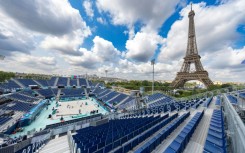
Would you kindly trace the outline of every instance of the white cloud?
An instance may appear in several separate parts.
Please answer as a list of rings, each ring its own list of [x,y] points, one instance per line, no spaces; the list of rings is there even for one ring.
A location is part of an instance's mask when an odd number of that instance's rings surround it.
[[[101,17],[99,17],[97,18],[97,22],[99,22],[99,23],[104,25],[107,24],[106,20]]]
[[[105,65],[116,64],[120,58],[121,56],[121,52],[116,49],[111,42],[104,39],[98,36],[96,36],[93,40],[94,45],[93,46],[90,51],[84,48],[80,48],[79,50],[82,55],[82,56],[75,57],[73,56],[65,56],[67,62],[73,65],[79,66],[79,65],[85,68],[91,69],[101,67],[99,66]]]
[[[64,54],[78,54],[78,50],[79,46],[83,43],[83,40],[91,34],[90,28],[86,24],[83,20],[79,13],[79,11],[71,7],[70,3],[68,1],[46,0],[36,0],[31,2],[21,1],[0,1],[0,15],[1,19],[0,24],[0,43],[1,45],[0,50],[4,50],[3,51],[5,55],[10,55],[10,52],[21,52],[30,53],[30,50],[34,50],[36,48],[41,47],[48,50],[57,50]]]
[[[23,29],[17,25],[15,21],[7,15],[5,13],[1,12],[1,7],[0,10],[0,19],[1,17],[0,24],[0,52],[2,55],[9,56],[14,52],[30,53],[30,50],[35,48],[34,46],[33,35],[27,30]]]
[[[72,8],[70,4],[67,0],[63,1],[55,0],[41,0],[25,1],[16,0],[12,1],[0,1],[0,7],[2,11],[3,11],[16,21],[19,25],[31,30],[36,31],[42,33],[56,35],[61,35],[69,33],[76,29],[80,28],[83,24],[78,10]]]
[[[109,12],[112,19],[113,24],[118,25],[126,25],[130,27],[134,25],[137,21],[139,21],[143,22],[145,31],[156,31],[169,16],[174,12],[175,8],[179,1],[180,0],[164,0],[166,1],[159,0],[155,0],[151,1],[147,0],[113,0],[115,1],[107,0],[97,0],[96,4],[100,12]]]
[[[89,29],[85,29],[83,30],[79,29],[75,31],[74,32],[67,35],[63,35],[62,37],[53,36],[49,36],[45,37],[45,39],[40,43],[40,47],[44,48],[45,49],[50,49],[59,51],[63,54],[81,55],[81,52],[78,51],[80,45],[84,43],[83,42],[84,38],[85,38],[91,34]]]
[[[24,72],[27,73],[46,73],[51,74],[56,68],[57,70],[57,63],[54,57],[46,56],[38,56],[28,55],[21,53],[16,53],[16,54],[10,57],[5,58],[4,63],[1,62],[0,64],[2,69],[6,71]]]
[[[133,59],[140,62],[146,62],[150,60],[150,58],[152,58],[155,52],[158,47],[158,45],[162,45],[164,43],[164,39],[160,36],[155,33],[150,33],[138,32],[133,39],[127,41],[126,43],[126,47],[127,51],[126,56],[128,58]]]
[[[90,0],[86,0],[83,2],[83,6],[88,17],[89,16],[91,18],[95,17],[94,16],[94,12],[92,8],[92,2]]]

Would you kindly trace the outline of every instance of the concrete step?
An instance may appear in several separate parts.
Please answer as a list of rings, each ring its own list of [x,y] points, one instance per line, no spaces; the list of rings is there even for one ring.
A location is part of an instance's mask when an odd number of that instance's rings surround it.
[[[41,153],[50,153],[48,152],[52,153],[50,152],[55,153],[70,153],[70,147],[69,149],[68,138],[66,134],[65,136],[59,137],[49,141],[48,144],[45,145],[44,148],[43,148],[38,152]]]

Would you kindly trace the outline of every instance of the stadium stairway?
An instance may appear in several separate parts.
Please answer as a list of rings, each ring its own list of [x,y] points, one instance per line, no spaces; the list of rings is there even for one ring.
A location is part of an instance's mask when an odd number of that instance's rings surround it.
[[[56,88],[59,78],[60,77],[56,77],[56,79],[54,85]]]
[[[77,79],[77,86],[80,86],[80,82],[78,78]]]
[[[203,150],[205,143],[208,131],[209,126],[211,119],[213,111],[216,107],[215,105],[216,97],[215,99],[214,97],[209,106],[209,108],[205,109],[203,116],[199,123],[190,139],[183,152],[185,153],[189,153],[193,152],[198,153],[203,153]],[[199,112],[203,110],[203,107],[200,107],[196,110],[190,110],[192,111],[192,115],[169,136],[166,140],[162,142],[162,144],[157,147],[153,152],[154,153],[164,152],[170,145],[173,141],[180,133],[197,112]]]
[[[56,96],[56,100],[59,100],[60,98],[61,89],[58,89],[57,95],[54,96]]]
[[[67,86],[70,86],[70,77],[68,77],[67,82]]]
[[[87,98],[89,98],[88,91],[87,93],[87,88],[85,86],[84,91],[84,92]]]
[[[122,104],[128,99],[129,99],[129,97],[128,95],[125,99],[120,102],[121,103],[116,104],[116,108],[117,107]]]
[[[88,80],[89,79],[85,79],[86,81],[87,87],[90,87]]]
[[[15,79],[10,79],[13,81],[17,84],[22,88],[25,88],[25,86],[17,80]]]
[[[112,101],[121,94],[117,94],[117,95],[108,100],[107,102],[111,102]]]
[[[40,153],[69,153],[71,152],[69,146],[68,142],[68,138],[66,134],[65,136],[62,136],[49,141],[39,152]]]

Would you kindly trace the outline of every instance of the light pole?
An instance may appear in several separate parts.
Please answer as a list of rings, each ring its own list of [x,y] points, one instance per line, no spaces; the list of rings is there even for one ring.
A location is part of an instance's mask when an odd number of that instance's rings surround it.
[[[151,61],[151,65],[153,65],[153,71],[152,84],[152,95],[154,91],[154,71],[155,59],[152,59]]]
[[[105,70],[106,76],[105,82],[108,81],[107,76],[108,70]]]
[[[106,76],[106,80],[107,78],[107,76],[108,70],[105,70]]]
[[[0,60],[4,60],[5,56],[1,55],[0,56]]]

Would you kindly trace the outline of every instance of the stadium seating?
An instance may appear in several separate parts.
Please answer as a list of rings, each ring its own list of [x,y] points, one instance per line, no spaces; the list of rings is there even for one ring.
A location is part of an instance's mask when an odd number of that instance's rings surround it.
[[[146,136],[144,136],[138,138],[138,142],[134,141],[135,146],[136,145],[146,139],[147,134],[149,137],[150,135],[154,131],[147,131],[150,129],[155,125],[164,121],[168,116],[169,115],[166,115],[162,117],[159,116],[153,117],[138,118],[128,119],[112,120],[105,124],[95,127],[89,127],[84,129],[78,130],[76,135],[73,135],[73,138],[77,144],[78,148],[83,152],[93,152],[97,150],[97,152],[104,151],[104,152],[108,152],[131,140],[133,138],[142,135],[140,134],[146,131],[147,132]],[[130,149],[127,144],[124,148]]]
[[[191,138],[191,137],[203,116],[204,112],[197,112],[194,116],[187,124],[184,128],[179,134],[168,147],[164,152],[165,153],[179,153],[183,152],[188,143]]]
[[[147,100],[148,103],[153,101],[161,99],[167,97],[167,96],[160,93],[155,93],[155,94],[148,96],[148,102]]]
[[[17,89],[21,88],[19,85],[12,80],[10,80],[6,83],[4,83],[0,85],[0,89],[1,88],[4,90],[8,90]]]
[[[5,123],[12,119],[12,117],[5,116],[1,116],[0,119],[0,127]]]
[[[154,107],[166,104],[167,103],[173,101],[173,99],[169,97],[165,96],[162,97],[162,98],[150,104],[149,103],[149,107]]]
[[[38,87],[38,84],[34,81],[31,79],[15,79],[26,87],[29,87],[31,85],[37,85]]]
[[[107,101],[110,103],[112,103],[112,102],[116,104],[120,103],[121,102],[128,97],[127,95],[120,93],[119,94],[119,95],[113,99]]]
[[[27,102],[33,102],[39,100],[38,98],[33,97],[29,96],[19,93],[13,93],[7,96],[10,98],[10,99],[22,101]]]
[[[179,117],[171,123],[165,128],[159,132],[156,136],[144,143],[142,147],[138,148],[135,152],[136,153],[146,153],[151,152],[164,140],[181,124],[188,116],[189,118],[190,113],[188,112]],[[157,128],[157,130],[165,126],[165,125],[170,122],[166,120],[166,123],[165,123]],[[171,120],[170,120],[171,122],[174,118]]]
[[[245,93],[240,93],[239,96],[244,99],[245,99]]]
[[[34,80],[36,81],[44,87],[48,87],[49,85],[47,81],[48,80]]]
[[[53,93],[52,89],[40,89],[35,91],[37,91],[37,92],[46,98],[51,98],[55,96],[54,91]]]
[[[233,104],[237,104],[237,98],[231,95],[226,96],[228,97],[229,101]]]
[[[107,102],[113,98],[118,95],[118,93],[113,91],[113,92],[110,93],[102,98],[102,100],[103,102]]]
[[[97,96],[100,92],[104,91],[104,90],[98,87],[98,88],[93,89],[92,93],[96,95]]]
[[[73,97],[81,97],[83,95],[84,91],[83,89],[79,88],[78,89],[76,88],[73,89],[73,88],[69,89],[62,89],[61,92],[62,95],[60,96],[64,98]]]
[[[52,90],[55,95],[56,97],[58,93],[58,89],[56,88],[54,89],[52,89]]]
[[[206,98],[208,99],[204,102],[203,106],[205,107],[208,107],[210,104],[213,98],[212,96],[211,98]]]
[[[17,111],[28,112],[29,110],[35,106],[37,105],[32,103],[27,103],[18,101],[14,101],[10,103],[3,108],[6,110],[10,110]]]
[[[70,79],[70,86],[77,86],[77,79]]]
[[[215,103],[215,105],[220,106],[221,104],[220,96],[217,96]]]
[[[47,81],[49,85],[50,86],[54,86],[56,78],[57,77],[51,77],[51,79]]]
[[[211,120],[210,125],[207,136],[204,148],[204,152],[215,152],[226,153],[226,141],[224,129],[224,124],[223,115],[221,110],[214,110],[212,116]]]
[[[81,86],[87,86],[87,83],[85,79],[83,78],[79,78],[80,87]]]
[[[98,99],[101,99],[105,96],[111,92],[113,92],[111,90],[107,89],[103,90],[105,91],[100,92],[97,96]]]
[[[57,86],[67,86],[67,84],[68,78],[64,77],[59,77],[59,79],[57,83]]]

